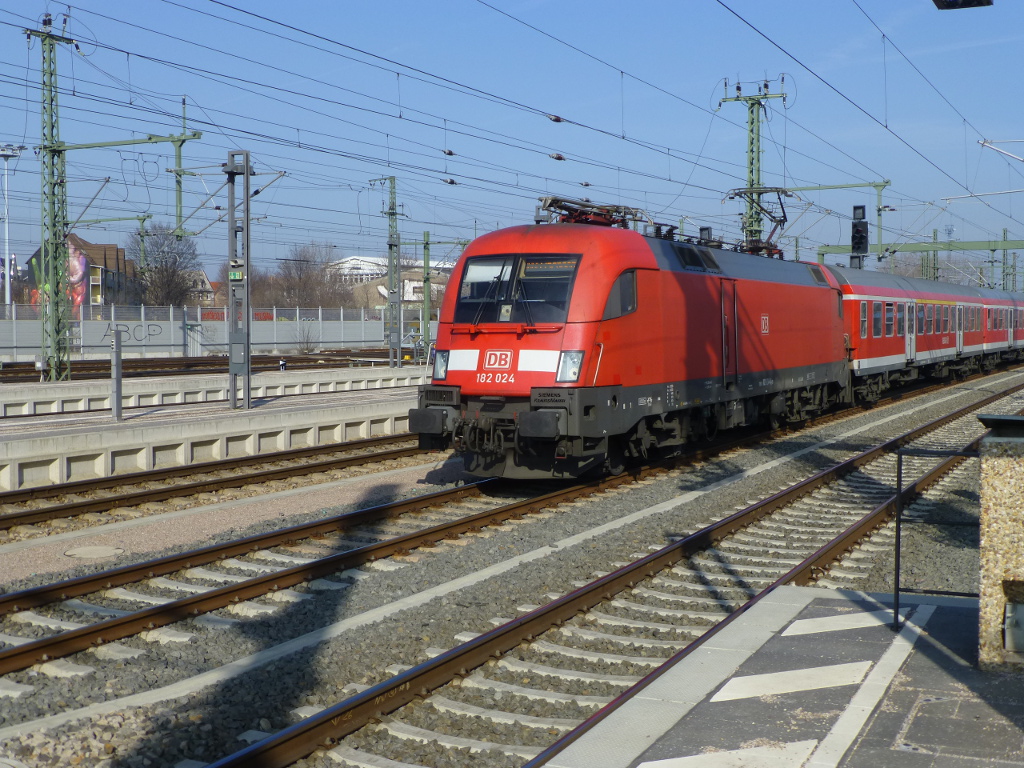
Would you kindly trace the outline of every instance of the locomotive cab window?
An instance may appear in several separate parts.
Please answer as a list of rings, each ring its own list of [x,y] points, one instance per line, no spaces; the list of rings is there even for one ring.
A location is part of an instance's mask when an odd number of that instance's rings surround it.
[[[572,286],[580,256],[563,254],[543,255],[511,255],[467,258],[455,310],[454,322],[471,324],[512,322],[529,324],[562,322],[566,320]]]
[[[634,269],[621,274],[615,281],[611,289],[604,311],[602,320],[607,320],[619,317],[634,312],[637,307],[636,282],[636,273]]]

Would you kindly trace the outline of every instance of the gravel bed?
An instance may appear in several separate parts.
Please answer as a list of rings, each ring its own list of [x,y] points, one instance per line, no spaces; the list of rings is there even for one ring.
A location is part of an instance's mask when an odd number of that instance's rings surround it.
[[[130,665],[91,660],[98,674],[72,685],[58,680],[44,695],[5,700],[0,713],[0,739],[4,727],[45,714],[37,699],[47,699],[55,712],[70,704],[112,699],[129,691],[156,687],[201,672],[331,621],[350,617],[623,517],[627,514],[672,500],[715,481],[805,448],[812,449],[800,457],[621,528],[617,528],[468,589],[437,596],[403,612],[204,689],[190,697],[104,715],[78,726],[73,722],[0,745],[0,749],[31,766],[73,765],[72,757],[106,766],[172,766],[184,759],[207,761],[239,749],[238,735],[248,730],[274,731],[295,722],[295,707],[326,707],[346,697],[346,685],[370,685],[387,678],[386,666],[420,664],[428,647],[454,647],[457,633],[488,631],[495,616],[515,617],[521,604],[545,602],[544,594],[571,592],[576,582],[681,536],[846,457],[847,453],[923,422],[952,406],[946,403],[912,414],[917,401],[879,408],[757,448],[734,451],[711,462],[562,507],[555,513],[470,538],[466,545],[441,545],[395,570],[371,569],[349,589],[288,606],[269,618],[244,621],[231,630],[188,629],[216,639],[174,648],[146,646],[149,653],[147,680],[137,680]],[[960,592],[977,583],[976,531],[973,558],[957,549],[973,529],[958,528],[955,536],[941,527],[917,523],[904,525],[904,587],[957,581]],[[395,739],[394,759],[426,765],[521,765],[522,761],[481,755],[459,761],[458,756],[431,754],[435,748]],[[967,516],[978,497],[948,481],[949,495],[943,514]],[[883,558],[861,588],[870,591],[891,591]],[[296,765],[336,768],[337,763],[320,753]],[[562,690],[589,695],[617,694],[585,683],[574,691],[561,682]],[[864,432],[815,448],[819,441],[843,434],[858,425],[870,425]],[[366,499],[308,515],[312,519],[364,505]],[[956,391],[990,388],[988,383],[960,385],[932,398],[941,399]],[[934,557],[935,537],[957,561]],[[353,736],[350,743],[385,738],[378,733]],[[494,672],[511,683],[524,684],[522,675]],[[233,536],[251,535],[276,526],[269,523],[264,528],[233,532]],[[46,577],[20,581],[19,588],[53,580]],[[977,398],[964,393],[956,398],[965,402]],[[882,425],[878,419],[895,415],[895,420]],[[42,676],[25,673],[38,686]]]

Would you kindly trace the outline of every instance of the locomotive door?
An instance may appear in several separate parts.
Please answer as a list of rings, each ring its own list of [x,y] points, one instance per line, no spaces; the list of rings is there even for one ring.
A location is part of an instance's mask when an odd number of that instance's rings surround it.
[[[724,279],[721,281],[722,291],[722,349],[723,385],[727,388],[734,389],[737,383],[738,329],[737,317],[736,280]]]
[[[914,302],[908,302],[906,305],[905,347],[906,357],[908,362],[914,362],[916,355],[916,306]]]

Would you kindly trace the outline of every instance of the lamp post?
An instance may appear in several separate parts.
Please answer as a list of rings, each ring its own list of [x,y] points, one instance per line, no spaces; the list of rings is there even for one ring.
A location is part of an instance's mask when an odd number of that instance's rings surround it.
[[[4,161],[3,187],[4,205],[4,239],[3,262],[5,297],[5,303],[9,305],[12,303],[11,286],[11,272],[9,238],[9,215],[8,192],[8,165],[10,159],[20,157],[21,151],[27,148],[23,146],[15,147],[12,143],[0,147],[0,156]]]

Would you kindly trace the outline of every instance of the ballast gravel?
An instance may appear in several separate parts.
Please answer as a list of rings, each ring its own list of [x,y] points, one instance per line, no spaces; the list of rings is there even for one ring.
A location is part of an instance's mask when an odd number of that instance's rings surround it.
[[[30,766],[102,765],[111,767],[174,766],[185,760],[209,762],[245,746],[238,738],[248,731],[273,732],[296,722],[298,708],[323,708],[426,658],[426,648],[454,648],[457,633],[488,631],[496,619],[516,616],[523,605],[542,603],[611,568],[758,500],[875,442],[929,420],[954,405],[977,399],[991,383],[954,386],[930,399],[954,399],[918,410],[917,402],[878,408],[759,447],[734,451],[709,462],[587,499],[453,544],[445,544],[380,567],[367,567],[349,589],[319,594],[313,599],[285,606],[272,616],[242,621],[225,630],[188,626],[198,642],[171,646],[128,640],[123,644],[148,651],[140,668],[136,662],[105,662],[83,653],[70,660],[95,666],[96,673],[82,678],[53,680],[31,670],[5,678],[37,687],[33,695],[4,699],[0,712],[0,753]],[[698,490],[716,481],[763,465],[804,447],[805,454],[622,528],[616,528],[464,590],[444,593],[386,618],[181,697],[141,707],[116,708],[118,697],[168,686],[321,627],[412,596],[493,565]],[[903,587],[977,591],[977,529],[909,521],[903,526]],[[393,747],[390,759],[428,766],[521,765],[523,761],[447,750],[368,732],[349,738],[352,744],[386,738]],[[977,465],[969,463],[935,492],[934,521],[977,521]],[[15,726],[71,709],[114,701],[115,711],[18,735]],[[869,576],[850,588],[884,593],[892,589],[892,554],[881,551]],[[578,717],[583,707],[537,706],[537,716]],[[312,518],[362,506],[362,499],[340,500],[337,506],[308,514]],[[296,765],[338,768],[335,760],[317,752]],[[615,695],[611,686],[580,685],[580,695]],[[272,521],[230,533],[232,537],[255,534],[276,527]],[[863,424],[868,429],[825,446],[819,442],[842,435]],[[54,580],[51,576],[23,579],[14,589]],[[435,490],[452,482],[434,484],[428,474],[419,490]],[[482,729],[474,738],[486,739],[494,731]],[[491,694],[477,696],[484,707]]]

